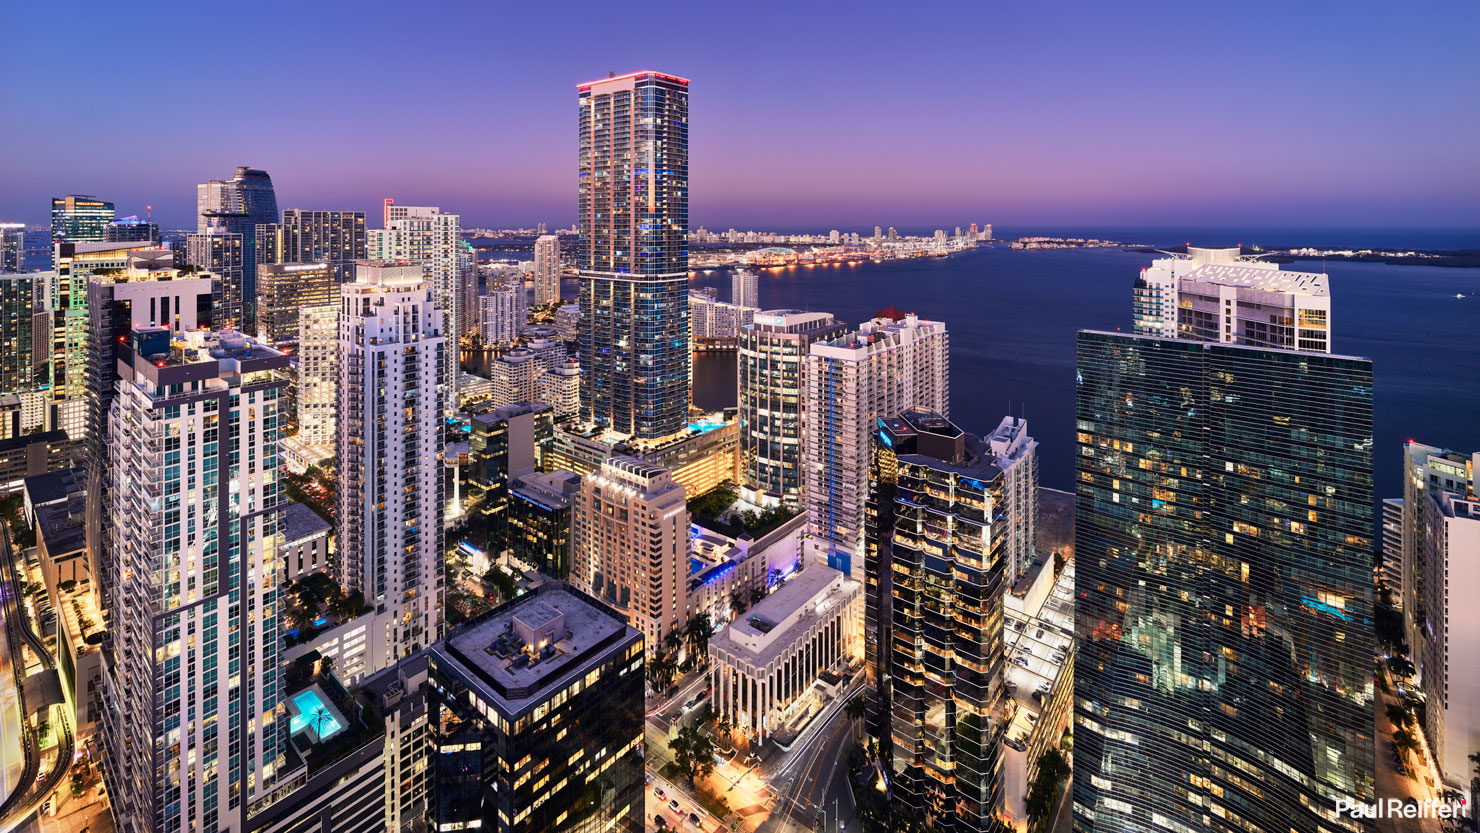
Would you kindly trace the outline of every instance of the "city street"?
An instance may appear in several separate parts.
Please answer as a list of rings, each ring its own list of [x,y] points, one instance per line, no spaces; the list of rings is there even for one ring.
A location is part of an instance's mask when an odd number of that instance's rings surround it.
[[[1391,758],[1389,744],[1393,741],[1394,728],[1386,714],[1386,706],[1399,703],[1397,696],[1379,691],[1379,696],[1375,699],[1374,708],[1377,732],[1377,748],[1375,753],[1376,795],[1381,799],[1396,797],[1418,800],[1437,797],[1437,793],[1420,780],[1398,772]],[[1442,829],[1440,819],[1405,819],[1383,818],[1377,821],[1378,833],[1439,833]],[[1403,756],[1405,764],[1420,779],[1433,776],[1419,755],[1408,753]],[[1388,683],[1391,687],[1394,683],[1389,676]]]
[[[10,795],[17,785],[24,767],[24,763],[20,732],[18,702],[7,639],[0,638],[0,763],[0,801]],[[0,620],[0,637],[8,624]]]

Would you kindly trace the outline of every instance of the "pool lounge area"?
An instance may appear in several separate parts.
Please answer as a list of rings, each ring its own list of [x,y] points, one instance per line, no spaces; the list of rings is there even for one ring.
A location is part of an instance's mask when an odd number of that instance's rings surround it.
[[[318,743],[332,737],[343,729],[347,723],[343,715],[324,693],[316,682],[309,687],[291,696],[288,701],[288,709],[290,716],[290,735],[294,736],[304,732],[312,743]]]

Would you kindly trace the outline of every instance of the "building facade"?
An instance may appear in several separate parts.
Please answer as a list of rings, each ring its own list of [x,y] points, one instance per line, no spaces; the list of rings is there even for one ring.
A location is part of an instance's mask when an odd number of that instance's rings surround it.
[[[1468,756],[1480,747],[1480,715],[1471,696],[1480,682],[1480,616],[1471,602],[1472,592],[1480,588],[1480,502],[1476,490],[1476,469],[1480,464],[1480,453],[1466,455],[1410,441],[1405,445],[1406,491],[1401,510],[1405,517],[1404,540],[1412,542],[1413,557],[1409,562],[1416,573],[1413,611],[1405,604],[1404,615],[1416,640],[1408,644],[1425,699],[1424,734],[1446,786],[1468,794],[1474,767]]]
[[[257,257],[256,231],[259,225],[278,223],[280,218],[273,182],[266,171],[239,165],[230,180],[213,180],[197,185],[197,234],[241,234],[240,255],[241,269],[240,288],[234,294],[241,299],[240,320],[248,326],[255,324],[254,304],[256,299]],[[218,269],[213,269],[225,279],[232,276]]]
[[[564,580],[569,576],[571,541],[571,504],[581,485],[582,477],[566,470],[546,473],[533,473],[514,478],[509,488],[507,544],[511,556],[547,575]]]
[[[997,466],[1003,473],[1009,521],[1004,559],[1004,574],[1009,585],[1027,573],[1035,560],[1036,550],[1035,545],[1037,518],[1038,462],[1036,454],[1038,442],[1028,435],[1026,419],[1006,416],[994,431],[984,437]]]
[[[479,320],[478,332],[482,343],[486,346],[510,343],[518,338],[525,317],[523,285],[506,285],[494,288],[478,298]]]
[[[691,331],[695,349],[716,348],[733,348],[742,329],[753,321],[758,311],[754,308],[718,301],[702,293],[690,292],[688,297]]]
[[[444,408],[450,408],[454,400],[458,362],[456,334],[461,332],[456,294],[459,283],[461,255],[460,216],[443,212],[437,207],[395,205],[388,202],[385,208],[385,228],[367,231],[367,246],[369,259],[385,263],[421,263],[427,280],[432,284],[437,309],[443,313],[448,335],[444,345],[445,358],[439,383],[444,389]]]
[[[823,546],[826,563],[858,580],[863,580],[864,527],[871,442],[877,418],[895,415],[911,407],[921,407],[949,416],[949,343],[945,325],[890,310],[850,334],[812,344],[804,365],[803,398],[803,501],[808,514],[810,531]]]
[[[490,552],[500,553],[509,545],[507,533],[510,482],[515,478],[532,473],[541,465],[553,435],[553,414],[547,405],[527,401],[500,407],[489,413],[471,417],[468,441],[468,463],[464,470],[466,502],[465,508],[475,532],[479,534]]]
[[[300,314],[303,309],[333,306],[338,302],[340,283],[331,264],[326,262],[296,262],[292,263],[265,263],[258,266],[258,293],[256,307],[256,337],[266,343],[281,346],[296,347],[300,341]]]
[[[1362,822],[1335,814],[1336,800],[1374,801],[1372,372],[1369,360],[1340,356],[1086,330],[1077,344],[1075,549],[1077,601],[1073,813],[1076,832],[1152,828],[1207,829],[1210,813],[1252,829],[1322,831],[1363,830]]]
[[[267,222],[256,227],[255,234],[258,264],[325,263],[330,266],[336,284],[355,280],[355,263],[368,257],[365,213],[358,211],[335,211],[283,209],[281,222]]]
[[[534,272],[533,276],[534,296],[534,306],[545,307],[560,301],[560,285],[561,273],[559,236],[555,235],[545,234],[538,237],[534,246]]]
[[[298,432],[294,437],[312,447],[331,448],[335,445],[339,351],[338,336],[338,317],[340,305],[336,303],[329,306],[305,307],[299,311],[299,340],[295,379],[296,387],[294,399]]]
[[[213,215],[205,231],[188,235],[186,241],[186,258],[190,266],[219,276],[222,290],[222,302],[218,326],[246,330],[256,323],[255,318],[248,320],[245,270],[246,266],[245,253],[248,240],[244,234],[226,229],[244,227],[246,215],[235,215],[232,223],[226,224],[221,215]]]
[[[8,393],[34,389],[46,385],[45,368],[36,362],[37,313],[45,310],[36,303],[41,286],[32,275],[0,273],[0,391]],[[50,343],[43,343],[39,345],[43,357],[50,357]]]
[[[749,270],[736,268],[731,274],[731,303],[740,306],[759,309],[758,277],[756,272]]]
[[[105,665],[109,708],[104,712],[105,778],[117,825],[127,831],[215,830],[245,831],[246,807],[271,792],[284,759],[286,735],[279,711],[277,581],[279,549],[278,419],[287,357],[242,337],[137,326],[117,350],[121,377],[110,417],[108,543],[104,558],[109,637]]]
[[[848,328],[828,313],[813,313],[794,310],[774,310],[757,313],[752,323],[740,329],[738,349],[738,390],[741,467],[747,485],[778,497],[794,507],[802,501],[802,428],[804,363],[813,343],[840,338]]]
[[[821,565],[811,565],[797,574],[710,639],[710,687],[713,692],[712,708],[758,744],[779,731],[818,700],[811,696],[813,683],[821,672],[840,669],[856,658],[850,650],[856,641],[857,608],[861,605],[860,584],[837,571]]]
[[[869,723],[892,773],[893,796],[937,830],[993,831],[1001,800],[1002,733],[1010,718],[1004,695],[1004,573],[1011,508],[1005,493],[1005,479],[990,446],[928,409],[908,409],[896,417],[877,418],[870,466],[864,650],[875,693]]]
[[[504,833],[554,833],[561,831],[636,833],[644,828],[643,739],[643,637],[606,607],[557,581],[458,627],[429,651],[431,684],[428,695],[432,770],[429,821],[436,830],[484,829]]]
[[[103,241],[105,227],[115,219],[114,203],[83,194],[52,198],[51,217],[53,243],[68,242]]]
[[[579,85],[579,196],[580,360],[582,365],[581,420],[643,438],[665,436],[681,429],[687,415],[690,382],[689,311],[687,300],[688,154],[688,80],[652,72],[639,72]]]
[[[536,381],[536,399],[551,406],[557,419],[562,419],[575,416],[579,412],[580,365],[577,359],[569,359],[556,366],[547,369]]]
[[[342,285],[339,318],[338,418],[336,450],[340,475],[337,512],[340,579],[349,590],[358,589],[382,617],[380,624],[392,660],[425,648],[440,636],[443,619],[444,502],[442,498],[442,409],[438,389],[445,358],[443,319],[421,265],[395,265],[360,263],[356,282]]]
[[[570,584],[619,609],[657,652],[670,632],[681,631],[687,623],[686,595],[689,517],[683,488],[665,468],[630,457],[616,457],[603,462],[599,472],[588,475],[573,503]]]
[[[1189,247],[1187,255],[1158,259],[1135,280],[1133,291],[1133,320],[1136,334],[1331,353],[1331,298],[1326,275],[1281,270],[1279,265],[1242,257],[1238,248],[1222,249]]]
[[[25,223],[0,223],[0,274],[9,273],[27,272],[25,249]]]
[[[489,368],[492,390],[491,399],[498,407],[533,401],[537,398],[537,381],[546,371],[546,366],[539,356],[527,350],[517,349],[501,355],[489,364]]]

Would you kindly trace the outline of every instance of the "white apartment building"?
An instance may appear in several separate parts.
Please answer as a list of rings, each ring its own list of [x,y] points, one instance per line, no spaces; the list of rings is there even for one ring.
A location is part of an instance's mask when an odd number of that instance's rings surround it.
[[[632,626],[642,632],[651,653],[665,651],[663,638],[687,625],[686,595],[688,576],[689,520],[684,487],[675,481],[668,469],[631,457],[607,458],[598,472],[587,475],[572,502],[572,525],[571,584],[626,613]]]
[[[442,213],[439,207],[389,205],[385,207],[385,228],[367,230],[367,256],[373,262],[404,264],[422,263],[426,279],[432,284],[437,310],[443,313],[448,333],[455,334],[463,330],[458,319],[457,292],[459,288],[463,249],[460,234],[460,215]],[[449,411],[455,402],[458,338],[445,338],[444,349],[447,357],[439,381],[445,397],[440,406]]]
[[[1331,353],[1331,298],[1326,275],[1282,270],[1279,265],[1241,257],[1239,248],[1189,248],[1187,255],[1159,259],[1141,272],[1133,287],[1133,318],[1136,333],[1206,341]]]
[[[1480,748],[1480,705],[1473,693],[1480,689],[1480,610],[1472,601],[1480,591],[1480,497],[1477,493],[1476,471],[1480,468],[1480,452],[1465,455],[1415,443],[1408,443],[1408,486],[1402,506],[1406,520],[1405,549],[1412,547],[1421,580],[1413,590],[1419,603],[1411,610],[1405,603],[1404,617],[1415,621],[1412,631],[1418,641],[1409,643],[1425,697],[1425,735],[1446,786],[1468,793],[1474,768],[1468,756]]]
[[[478,299],[479,315],[479,334],[483,345],[490,346],[511,342],[518,337],[525,318],[523,302],[524,294],[522,285],[510,285],[495,287]]]
[[[1003,555],[1004,571],[1008,585],[1028,572],[1035,559],[1035,543],[1037,512],[1038,461],[1036,455],[1037,441],[1027,434],[1027,420],[1008,415],[983,441],[994,455],[996,466],[1003,471],[1004,496],[1008,504],[1006,533],[1007,539]]]
[[[111,643],[106,659],[105,774],[117,825],[125,831],[206,830],[245,832],[243,807],[269,795],[285,759],[287,717],[278,699],[279,471],[277,450],[288,357],[234,333],[172,332],[164,327],[135,327],[117,348],[119,381],[109,417],[106,570]]]
[[[318,448],[331,448],[335,445],[339,346],[338,341],[338,323],[339,305],[302,308],[299,313],[300,341],[298,351],[297,376],[298,438],[309,445]]]
[[[738,337],[740,329],[752,322],[759,311],[753,307],[723,302],[696,292],[690,292],[688,296],[692,337],[696,340],[721,339],[732,341]]]
[[[546,365],[536,353],[521,349],[516,349],[496,358],[489,367],[492,390],[491,399],[497,407],[537,400],[537,381],[546,371]]]
[[[533,278],[535,306],[544,307],[560,301],[560,280],[561,272],[559,238],[555,235],[546,234],[538,237],[534,246],[534,271]]]
[[[557,420],[577,414],[579,409],[580,363],[573,359],[567,359],[556,366],[548,369],[536,380],[536,400],[550,405]]]
[[[729,717],[742,734],[753,737],[758,744],[802,711],[813,698],[809,697],[819,673],[839,668],[858,658],[850,648],[862,642],[858,629],[863,617],[862,583],[821,564],[807,566],[709,640],[711,704],[718,714]]]
[[[443,471],[440,422],[442,411],[437,382],[445,355],[444,317],[436,305],[434,289],[419,266],[360,263],[355,282],[342,285],[339,319],[339,420],[336,446],[340,472],[338,545],[340,577],[348,589],[359,589],[381,616],[381,634],[392,661],[432,644],[440,636],[443,617]]]
[[[759,308],[758,297],[758,277],[756,272],[749,270],[737,268],[731,274],[731,303],[736,306],[747,307],[755,309]]]
[[[876,419],[896,415],[910,407],[921,407],[949,416],[949,339],[944,323],[924,320],[891,309],[844,337],[813,343],[804,366],[803,403],[803,500],[815,545],[814,556],[858,581],[864,579],[863,555],[871,444]]]
[[[577,341],[580,318],[580,309],[578,304],[565,304],[557,309],[555,315],[555,325],[558,339],[565,342]]]

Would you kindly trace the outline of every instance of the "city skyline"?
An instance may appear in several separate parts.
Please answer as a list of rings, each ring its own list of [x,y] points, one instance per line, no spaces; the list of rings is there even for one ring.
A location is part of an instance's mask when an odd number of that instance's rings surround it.
[[[198,120],[190,132],[114,132],[103,155],[87,130],[58,135],[46,125],[66,122],[61,110],[81,107],[102,121],[125,117],[129,101],[81,84],[82,63],[42,69],[50,9],[15,9],[14,84],[0,94],[5,109],[33,115],[11,130],[0,216],[40,223],[46,199],[69,192],[95,194],[129,214],[152,213],[162,227],[189,227],[192,186],[243,163],[273,172],[283,206],[373,211],[386,195],[463,214],[466,226],[574,222],[567,182],[576,157],[569,90],[613,72],[679,67],[695,84],[692,227],[816,223],[915,226],[1007,215],[1029,224],[1309,224],[1474,226],[1480,223],[1480,166],[1468,151],[1480,130],[1480,117],[1452,105],[1480,93],[1480,61],[1460,40],[1475,9],[1371,10],[1337,18],[1312,10],[1267,7],[1230,14],[1162,5],[1134,13],[1082,4],[1054,11],[954,9],[879,25],[883,9],[859,7],[844,15],[788,7],[784,25],[773,14],[652,15],[660,33],[638,50],[578,31],[569,37],[504,38],[500,33],[541,29],[538,10],[456,11],[468,24],[443,30],[440,16],[342,15],[334,6],[294,11],[301,21],[265,48],[264,59],[290,54],[309,73],[338,64],[371,67],[367,44],[392,40],[403,50],[432,49],[450,82],[433,88],[400,76],[349,87],[330,118],[312,102],[271,102],[293,131],[227,119],[227,110],[266,106],[267,87],[192,100]],[[414,90],[429,104],[473,113],[465,129],[436,133],[386,120],[380,102]],[[72,48],[104,48],[130,11],[104,8],[69,24]],[[158,37],[185,42],[205,36],[217,22],[213,14],[158,14]],[[165,51],[150,62],[150,78],[188,77],[188,51]],[[333,20],[339,34],[327,48],[310,34]],[[1187,42],[1186,60],[1143,44]],[[754,51],[712,48],[720,37],[755,45]],[[375,159],[412,158],[416,163],[383,168]],[[896,48],[923,39],[937,44],[930,50]],[[1053,38],[1015,37],[1050,26]]]

